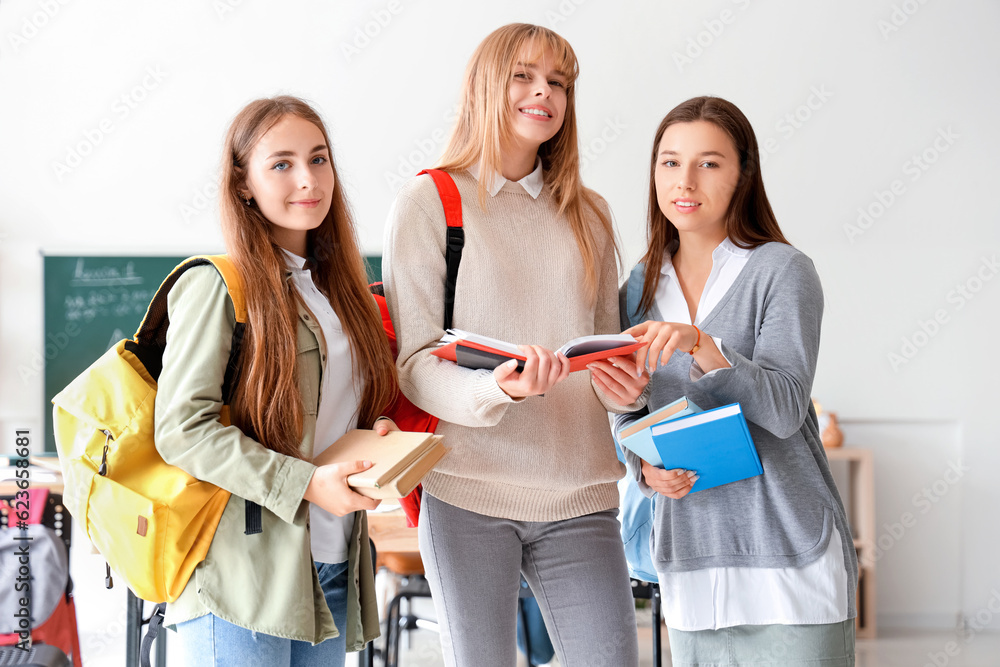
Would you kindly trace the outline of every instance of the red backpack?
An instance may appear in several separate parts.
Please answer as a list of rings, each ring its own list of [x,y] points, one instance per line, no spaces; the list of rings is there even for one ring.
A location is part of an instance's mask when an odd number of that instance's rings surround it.
[[[418,175],[429,174],[434,181],[443,205],[447,227],[446,263],[447,269],[444,300],[444,329],[451,329],[457,275],[464,244],[464,236],[460,195],[454,182],[448,173],[440,170],[423,170]],[[401,430],[419,432],[435,432],[439,420],[411,403],[400,391],[395,401],[384,414],[392,419]],[[398,354],[395,331],[388,311],[383,284],[379,282],[369,285],[381,313],[383,325],[395,359]],[[422,486],[418,485],[410,494],[399,501],[407,517],[409,527],[416,527],[418,522]]]

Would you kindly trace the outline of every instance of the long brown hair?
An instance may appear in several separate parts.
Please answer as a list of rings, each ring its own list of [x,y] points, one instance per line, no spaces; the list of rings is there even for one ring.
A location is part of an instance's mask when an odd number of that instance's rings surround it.
[[[312,123],[321,131],[332,156],[332,146],[320,115],[305,102],[293,96],[254,100],[238,113],[227,132],[223,157],[220,202],[222,224],[228,250],[242,280],[248,315],[248,324],[241,353],[239,381],[234,384],[231,408],[232,422],[271,450],[300,458],[304,409],[298,383],[297,356],[298,307],[296,290],[285,277],[285,255],[273,238],[273,226],[254,203],[248,207],[239,194],[246,185],[248,159],[259,141],[280,119],[291,114]],[[395,397],[397,388],[396,370],[377,308],[367,286],[367,273],[356,238],[353,219],[332,159],[335,183],[330,210],[321,225],[307,233],[307,253],[314,263],[312,273],[318,288],[330,301],[350,341],[354,381],[363,383],[357,425],[367,429]]]
[[[575,83],[579,75],[578,61],[570,44],[557,33],[541,26],[517,23],[503,26],[487,36],[475,51],[466,68],[459,115],[438,168],[449,171],[462,171],[480,163],[482,169],[478,189],[480,207],[485,208],[488,183],[501,171],[503,150],[513,142],[512,117],[508,95],[515,67],[527,48],[532,50],[528,61],[536,61],[545,50],[552,52],[556,68],[566,76],[566,110],[562,126],[554,137],[540,146],[538,152],[546,181],[558,206],[559,213],[566,216],[574,233],[584,265],[586,289],[592,299],[596,298],[597,289],[598,233],[605,235],[618,250],[611,219],[598,206],[599,195],[583,186],[580,176],[577,125],[575,113]],[[585,206],[595,214],[600,226],[597,230],[587,222]]]
[[[771,242],[788,243],[781,231],[767,197],[762,179],[758,144],[750,122],[734,104],[721,98],[704,96],[690,99],[677,106],[664,117],[656,132],[651,151],[650,166],[648,222],[648,248],[642,259],[645,268],[643,292],[639,307],[641,312],[647,312],[651,309],[660,277],[665,252],[676,253],[679,241],[677,229],[660,209],[657,196],[655,178],[658,148],[664,133],[672,124],[699,121],[711,122],[728,134],[739,156],[740,164],[740,178],[729,205],[725,221],[727,237],[738,247],[750,249]]]

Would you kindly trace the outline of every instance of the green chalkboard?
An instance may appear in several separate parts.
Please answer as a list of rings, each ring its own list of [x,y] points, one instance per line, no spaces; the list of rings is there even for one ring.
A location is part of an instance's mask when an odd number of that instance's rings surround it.
[[[119,340],[134,335],[152,297],[162,281],[184,257],[44,256],[44,311],[45,403],[42,409],[45,415],[46,451],[55,451],[52,427],[51,398]]]
[[[52,423],[51,399],[102,354],[122,339],[134,334],[156,290],[167,275],[185,257],[115,256],[44,256],[44,381],[45,451],[55,451]],[[381,257],[367,257],[372,282],[381,279]]]

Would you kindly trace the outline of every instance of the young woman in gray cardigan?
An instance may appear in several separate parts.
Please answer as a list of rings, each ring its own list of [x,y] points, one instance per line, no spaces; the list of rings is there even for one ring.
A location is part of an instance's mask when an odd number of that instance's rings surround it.
[[[616,432],[642,415],[685,395],[704,410],[739,402],[765,471],[763,475],[689,494],[698,471],[658,469],[625,449],[628,468],[647,497],[656,496],[651,547],[661,587],[674,665],[730,664],[853,665],[857,560],[843,505],[830,475],[810,397],[818,350],[823,304],[822,289],[811,259],[790,246],[780,231],[764,191],[756,139],[747,118],[732,104],[717,98],[701,97],[682,103],[665,117],[656,132],[651,161],[649,249],[622,289],[622,318],[628,332],[648,343],[634,361],[600,362],[591,367],[595,382],[627,404],[638,389],[621,381],[625,373],[649,377],[647,409],[616,417]]]

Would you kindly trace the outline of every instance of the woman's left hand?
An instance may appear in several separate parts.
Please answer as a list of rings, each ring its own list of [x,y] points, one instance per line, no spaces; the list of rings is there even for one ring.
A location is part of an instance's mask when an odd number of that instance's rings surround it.
[[[658,360],[660,365],[666,365],[675,351],[687,352],[693,349],[698,340],[698,332],[693,325],[674,322],[662,322],[649,320],[636,325],[623,332],[631,335],[646,345],[638,350],[636,354],[636,370],[644,370],[648,367],[650,373],[655,372]]]
[[[635,362],[635,354],[628,357],[613,357],[588,364],[588,368],[591,372],[594,383],[605,395],[619,405],[626,406],[633,404],[641,395],[649,381],[649,375],[644,372],[637,372],[638,367]]]
[[[393,431],[400,431],[400,430],[393,420],[387,417],[381,417],[375,421],[373,425],[373,429],[377,435],[384,436]]]

